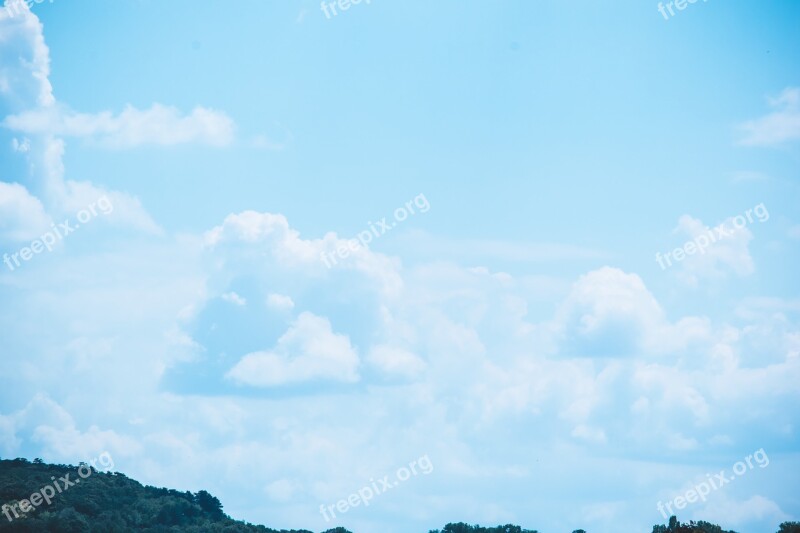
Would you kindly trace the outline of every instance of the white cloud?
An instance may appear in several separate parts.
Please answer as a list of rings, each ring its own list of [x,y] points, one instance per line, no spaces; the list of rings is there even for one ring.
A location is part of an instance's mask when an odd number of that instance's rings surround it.
[[[143,145],[158,145],[169,146],[188,143],[196,143],[214,146],[225,146],[232,143],[234,135],[234,122],[224,113],[197,106],[189,115],[184,115],[176,108],[156,103],[146,110],[140,110],[128,105],[116,116],[109,112],[93,114],[79,113],[55,107],[27,111],[6,117],[3,124],[9,129],[29,134],[87,138],[101,146],[113,148],[132,148]]]
[[[246,303],[246,299],[234,292],[227,292],[229,293],[222,294],[221,297],[223,300],[234,304],[238,306],[245,306],[247,302]]]
[[[14,453],[14,442],[20,442],[15,436],[18,432],[26,433],[32,441],[40,444],[42,448],[42,455],[52,461],[68,460],[73,461],[77,458],[88,460],[105,451],[122,456],[134,455],[140,451],[140,445],[132,438],[120,435],[111,430],[102,430],[93,425],[85,432],[79,430],[68,411],[44,394],[38,394],[22,410],[7,416],[0,415],[0,428],[6,426],[6,446],[11,449],[5,453]]]
[[[228,372],[227,377],[240,384],[265,387],[317,380],[329,380],[350,383],[358,381],[358,370],[359,359],[347,336],[334,333],[328,320],[308,312],[303,312],[279,340],[273,351],[252,353],[245,356]]]
[[[335,499],[429,450],[438,468],[465,491],[441,506],[450,512],[479,484],[491,479],[514,479],[509,465],[530,467],[518,479],[586,479],[586,463],[600,476],[614,467],[597,459],[598,450],[636,448],[643,456],[636,468],[637,487],[622,486],[620,495],[661,486],[664,478],[647,462],[669,465],[675,447],[686,453],[704,452],[707,441],[716,434],[730,435],[734,450],[752,425],[743,421],[776,403],[790,404],[796,396],[797,366],[777,366],[768,372],[736,366],[744,334],[729,335],[724,328],[694,317],[670,319],[639,275],[608,267],[584,274],[563,300],[564,309],[548,322],[532,322],[524,304],[536,300],[513,275],[451,265],[395,271],[409,289],[391,298],[360,275],[333,278],[325,268],[297,268],[282,261],[275,250],[291,230],[257,224],[220,230],[212,263],[203,255],[184,262],[213,268],[213,275],[180,292],[170,285],[193,269],[169,256],[157,266],[161,283],[136,277],[143,258],[163,255],[133,250],[115,260],[132,265],[116,275],[124,285],[137,278],[136,287],[124,292],[110,279],[97,286],[96,273],[116,270],[108,259],[88,269],[86,287],[71,288],[58,312],[95,338],[117,328],[126,335],[89,362],[99,384],[81,381],[80,389],[65,389],[70,405],[79,402],[92,418],[72,427],[88,428],[80,438],[57,422],[40,423],[55,429],[8,432],[8,422],[0,417],[0,446],[17,447],[37,435],[35,443],[53,455],[102,444],[125,449],[108,431],[120,437],[136,431],[142,452],[123,466],[125,473],[149,483],[203,487],[227,499],[226,506],[238,516],[259,517],[260,508],[275,521],[296,519],[295,508]],[[150,390],[170,385],[159,380],[156,364],[169,364],[171,353],[152,357],[152,342],[182,307],[202,309],[204,301],[234,289],[250,303],[247,312],[265,311],[256,301],[282,301],[289,293],[305,306],[339,317],[335,332],[328,320],[313,314],[301,314],[271,349],[214,368],[221,378],[228,367],[232,383],[266,387],[284,384],[363,381],[352,393],[265,399],[248,395],[209,396],[172,394],[168,400]],[[588,347],[620,323],[632,331],[638,358],[581,358],[569,342],[540,343],[541,335],[570,331]],[[371,371],[358,378],[356,349],[362,341],[374,348],[365,359],[377,371],[373,361],[411,363],[424,354],[425,368],[409,383],[369,382]],[[14,372],[19,381],[41,383],[42,374],[80,378],[67,342],[52,341],[44,349],[58,352],[53,362],[68,358],[61,366],[44,365],[40,347],[30,351],[30,374]],[[733,351],[732,366],[717,378],[713,360],[684,349],[696,342],[703,347],[721,344]],[[115,418],[115,405],[125,400],[125,419],[112,425],[94,421],[94,415]],[[18,311],[50,323],[46,297],[40,306]],[[129,381],[149,393],[131,401]],[[587,495],[603,495],[608,487],[587,484]],[[92,408],[100,390],[111,407]],[[253,263],[228,262],[245,250]],[[251,278],[264,292],[251,291],[241,278]],[[420,485],[422,499],[438,489]],[[58,280],[48,280],[44,293],[60,285]],[[132,343],[134,336],[151,340],[147,345]],[[191,467],[198,463],[209,467],[198,474]],[[387,415],[397,421],[396,428],[385,425]],[[175,265],[172,274],[161,272],[163,265]],[[89,266],[89,261],[74,265],[74,272]],[[170,286],[169,297],[163,297],[162,286]],[[251,473],[243,487],[241,472]],[[229,351],[229,338],[218,348]],[[145,421],[133,428],[128,419]],[[55,439],[65,439],[59,452]],[[554,328],[563,317],[564,329]],[[63,338],[54,329],[48,336]]]
[[[664,311],[638,275],[626,273],[616,268],[604,267],[581,276],[575,283],[570,294],[560,307],[552,326],[562,340],[562,349],[569,355],[629,356],[634,355],[659,355],[671,353],[708,338],[710,333],[706,320],[696,317],[685,317],[674,324],[667,321]]]
[[[27,189],[20,184],[0,182],[0,241],[27,241],[37,238],[50,229],[52,221],[45,211],[44,207],[40,201],[29,193]]]
[[[725,278],[728,272],[732,272],[741,277],[752,274],[756,268],[749,250],[749,244],[753,237],[752,232],[746,227],[734,228],[731,218],[724,221],[725,230],[730,235],[717,238],[717,233],[706,225],[699,219],[694,218],[689,215],[684,215],[680,217],[676,232],[682,233],[693,240],[703,235],[714,235],[717,240],[709,245],[704,252],[686,256],[682,261],[675,263],[674,268],[679,268],[679,278],[690,286],[697,286],[701,281]]]
[[[560,311],[561,319],[570,336],[574,334],[586,338],[596,338],[619,335],[619,342],[626,342],[623,338],[630,334],[637,335],[643,330],[651,329],[664,321],[663,311],[653,296],[646,288],[643,281],[636,274],[628,274],[618,269],[605,267],[582,276],[575,284],[569,296]],[[609,341],[616,340],[609,337]]]
[[[42,208],[52,218],[70,215],[88,206],[102,196],[108,196],[115,208],[108,221],[153,233],[161,231],[136,198],[121,192],[107,190],[87,182],[66,180],[63,160],[65,148],[64,141],[56,136],[59,132],[46,129],[47,120],[41,119],[41,128],[31,128],[32,136],[12,144],[12,148],[29,162],[31,184],[29,197],[34,197],[41,207],[34,205],[30,199],[24,200],[30,209],[25,215],[31,220],[42,219]],[[37,18],[23,2],[21,14],[0,21],[0,78],[0,110],[7,110],[9,115],[3,124],[15,123],[14,112],[20,112],[22,116],[59,118],[60,112],[49,81],[49,50],[44,42],[43,27]],[[7,212],[0,212],[0,227],[9,227],[20,222]],[[145,118],[132,113],[127,117],[140,128],[149,127]],[[8,186],[4,186],[5,198],[11,197]],[[20,195],[17,191],[14,195],[19,202]],[[203,114],[196,118],[202,122]]]
[[[272,309],[282,311],[287,311],[293,309],[295,305],[292,299],[288,296],[273,293],[268,295],[267,302],[267,306]]]
[[[253,256],[254,250],[263,250],[263,254],[273,259],[282,268],[291,268],[295,275],[304,275],[317,277],[324,276],[331,271],[354,270],[364,274],[376,282],[384,293],[394,295],[398,294],[402,288],[402,282],[397,261],[362,247],[352,252],[348,258],[340,260],[329,270],[322,259],[323,253],[332,254],[338,247],[347,246],[348,241],[337,237],[335,233],[330,232],[320,239],[303,239],[297,230],[292,229],[284,215],[251,211],[245,211],[241,213],[228,215],[222,224],[205,233],[204,240],[207,247],[212,251],[222,248],[221,254],[231,260],[235,260],[238,256],[232,249],[238,247],[244,256]]]
[[[389,345],[379,345],[372,348],[367,356],[367,362],[376,368],[381,372],[389,376],[401,376],[407,378],[414,378],[420,375],[425,369],[427,365],[420,357],[409,351]]]
[[[769,106],[776,110],[761,118],[744,123],[740,127],[744,136],[740,139],[739,144],[747,146],[773,146],[800,139],[800,88],[794,87],[788,87],[776,98],[768,98]]]
[[[163,234],[163,231],[146,211],[138,198],[122,192],[109,190],[94,185],[89,182],[78,182],[70,180],[62,183],[56,181],[54,183],[57,188],[51,191],[55,194],[55,203],[52,210],[64,216],[70,216],[83,209],[97,202],[99,198],[106,197],[113,207],[113,212],[104,214],[102,218],[112,224],[133,228],[148,233],[158,235]]]
[[[27,156],[38,177],[41,200],[36,200],[42,203],[49,216],[62,220],[67,217],[73,216],[79,211],[97,203],[98,199],[105,196],[113,207],[113,211],[101,218],[112,224],[128,227],[154,234],[161,234],[162,230],[145,210],[137,198],[122,192],[110,190],[85,181],[80,182],[64,179],[65,171],[63,161],[65,146],[63,140],[49,137],[36,140]]]
[[[52,87],[49,80],[50,70],[49,49],[45,43],[42,24],[24,2],[18,4],[21,12],[13,17],[0,19],[0,41],[3,45],[0,49],[0,93],[13,109],[24,109],[39,107],[45,108],[55,104]]]

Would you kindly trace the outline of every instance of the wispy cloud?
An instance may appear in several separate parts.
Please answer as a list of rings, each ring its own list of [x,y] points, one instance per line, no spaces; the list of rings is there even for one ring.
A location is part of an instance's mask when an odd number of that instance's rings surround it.
[[[191,113],[184,115],[175,107],[153,104],[149,109],[140,110],[128,105],[121,113],[115,115],[110,112],[103,112],[95,114],[79,113],[54,107],[25,112],[7,117],[3,122],[4,126],[12,130],[32,134],[85,138],[92,140],[101,146],[113,148],[131,148],[144,145],[159,145],[168,146],[191,143],[195,143],[219,147],[231,144],[234,138],[234,122],[226,114],[203,107],[196,107]]]
[[[792,87],[784,89],[777,98],[768,98],[769,105],[775,111],[763,117],[743,123],[738,128],[744,133],[738,144],[746,146],[773,146],[800,139],[800,88]]]

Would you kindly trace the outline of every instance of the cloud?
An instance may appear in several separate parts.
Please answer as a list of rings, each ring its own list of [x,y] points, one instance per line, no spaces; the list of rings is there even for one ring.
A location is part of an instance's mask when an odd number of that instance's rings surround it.
[[[389,345],[379,345],[372,348],[367,357],[367,362],[384,374],[388,376],[399,376],[407,378],[414,378],[419,376],[425,369],[427,365],[420,357],[409,351]]]
[[[107,196],[114,206],[114,213],[106,219],[111,222],[155,234],[162,232],[136,198],[122,192],[112,191],[90,183],[67,180],[63,161],[65,150],[64,141],[57,136],[59,132],[48,129],[48,122],[43,117],[52,119],[61,116],[49,79],[50,69],[49,50],[45,44],[42,24],[24,2],[20,4],[21,14],[0,21],[0,41],[4,42],[0,50],[0,110],[10,115],[3,124],[25,125],[13,113],[18,112],[23,116],[41,118],[40,128],[30,128],[31,137],[12,143],[13,150],[29,162],[29,184],[27,198],[17,189],[12,192],[11,184],[4,184],[5,210],[0,210],[0,228],[19,225],[19,217],[11,204],[25,206],[28,221],[43,221],[42,209],[52,218],[69,216],[97,201],[101,196]],[[147,126],[147,120],[138,115],[140,124],[133,124],[141,130]],[[136,123],[137,114],[131,113],[128,117],[130,122]],[[197,119],[202,122],[202,112]]]
[[[629,354],[638,349],[642,334],[664,321],[663,312],[653,296],[647,291],[641,278],[633,274],[627,274],[618,269],[605,267],[582,276],[575,284],[569,296],[561,308],[559,319],[564,338],[582,340],[577,348],[591,348],[594,353],[614,355]]]
[[[223,300],[234,304],[238,306],[245,306],[247,302],[246,303],[246,299],[234,292],[229,292],[220,296]]]
[[[676,448],[696,463],[715,435],[730,435],[729,450],[746,441],[756,418],[769,432],[798,418],[784,409],[784,417],[758,417],[795,401],[798,363],[781,362],[766,373],[756,357],[750,369],[737,366],[742,352],[753,352],[761,338],[692,316],[671,320],[641,276],[609,266],[584,273],[544,318],[532,318],[525,308],[540,296],[511,274],[454,265],[430,265],[394,270],[407,290],[389,296],[357,270],[319,268],[318,256],[299,268],[278,253],[322,241],[283,242],[293,234],[278,215],[237,221],[215,233],[213,256],[170,250],[124,249],[119,257],[86,259],[70,266],[69,272],[85,272],[77,288],[72,282],[54,310],[48,294],[64,283],[59,278],[42,280],[37,293],[7,302],[4,336],[18,320],[40,320],[53,325],[16,365],[29,365],[28,372],[8,368],[15,381],[53,390],[60,403],[86,415],[78,438],[68,423],[40,422],[53,429],[9,432],[7,420],[0,418],[0,445],[55,455],[101,444],[126,449],[108,431],[123,439],[133,431],[142,451],[119,468],[148,483],[206,487],[232,503],[237,515],[289,523],[300,519],[297,509],[333,500],[429,451],[438,469],[460,491],[439,512],[451,514],[488,482],[528,483],[533,479],[550,478],[551,506],[574,496],[574,482],[618,470],[618,464],[596,454],[637,452],[636,467],[624,471],[641,481],[631,490],[628,476],[616,490],[635,501],[635,493],[655,493],[666,479],[658,469],[673,466]],[[202,353],[225,363],[211,368],[232,385],[223,397],[205,388],[192,395],[169,393],[159,371],[178,357],[160,336],[180,310],[190,304],[201,310],[205,301],[215,302],[236,321],[247,320],[241,331],[255,347],[234,351],[239,336],[221,335],[219,345],[208,344]],[[610,329],[631,340],[639,357],[585,357]],[[277,399],[260,397],[244,387],[354,382],[329,395],[322,387]],[[295,309],[314,309],[283,326],[280,315],[257,303],[291,294]],[[76,354],[101,335],[117,338],[89,359],[85,374],[76,369]],[[247,300],[247,308],[227,304],[215,296],[232,292]],[[713,349],[732,353],[731,367],[717,369]],[[800,345],[790,340],[768,349],[786,356]],[[600,482],[586,486],[587,500],[608,492]],[[422,500],[442,489],[442,485],[419,486]],[[369,346],[362,371],[355,346]],[[569,336],[580,338],[587,352],[576,352]],[[209,323],[202,320],[189,323],[191,335]],[[124,400],[127,409],[120,420],[115,405]],[[518,504],[513,495],[502,498],[510,507]],[[275,328],[275,334],[264,341],[263,330]],[[62,350],[77,338],[82,339],[73,350]],[[795,322],[789,322],[785,333],[798,330]],[[209,465],[201,473],[191,467],[197,464]],[[69,315],[68,324],[52,317]],[[195,283],[184,283],[189,271]]]
[[[27,138],[25,138],[21,141],[16,138],[12,139],[12,149],[16,152],[21,153],[25,153],[30,151],[30,140]]]
[[[322,239],[303,239],[297,230],[291,228],[285,216],[279,214],[246,211],[228,215],[222,224],[204,233],[205,246],[213,253],[218,253],[231,263],[241,259],[248,261],[256,257],[268,256],[281,269],[292,269],[293,274],[322,277],[337,271],[355,271],[365,275],[377,283],[385,294],[398,294],[402,288],[402,278],[399,273],[397,261],[363,247],[351,252],[347,259],[341,259],[328,270],[323,261],[323,254],[333,254],[337,248],[347,247],[350,242],[329,231]]]
[[[28,134],[86,138],[101,146],[111,148],[132,148],[145,145],[173,146],[180,144],[195,143],[219,147],[230,145],[234,137],[234,123],[226,114],[203,107],[196,107],[189,115],[184,115],[176,108],[156,103],[146,110],[140,110],[128,105],[116,116],[109,112],[93,114],[79,113],[57,107],[51,107],[24,112],[6,117],[3,124],[6,128]]]
[[[575,282],[569,295],[560,307],[551,326],[560,339],[560,348],[566,356],[603,356],[607,357],[661,355],[684,349],[692,343],[708,338],[710,332],[706,321],[697,317],[686,317],[674,323],[668,321],[663,310],[655,298],[648,290],[640,277],[612,267],[604,267],[583,275]]]
[[[312,244],[301,241],[298,231],[290,229],[288,221],[283,215],[250,211],[246,211],[241,213],[228,215],[222,225],[214,228],[205,234],[205,241],[208,246],[212,247],[227,241],[241,241],[245,243],[257,243],[261,241],[268,241],[280,246],[281,251],[295,252],[291,255],[303,260],[316,259],[316,250]]]
[[[749,249],[749,243],[753,238],[753,234],[747,227],[735,228],[731,218],[723,221],[726,231],[729,235],[719,238],[708,246],[703,253],[696,253],[692,255],[686,255],[684,259],[675,265],[679,270],[679,278],[690,286],[696,286],[703,280],[725,279],[727,273],[732,272],[741,278],[751,274],[756,270]],[[676,232],[685,234],[692,241],[702,235],[716,235],[711,228],[705,225],[700,219],[694,218],[689,215],[682,215],[679,220]]]
[[[42,24],[30,10],[25,2],[16,3],[21,12],[12,17],[0,19],[0,41],[3,45],[0,49],[0,93],[10,109],[26,109],[36,107],[46,108],[56,104],[52,86],[49,81],[50,71],[50,62],[49,49],[45,43]]]
[[[768,98],[769,106],[775,110],[764,117],[743,123],[738,127],[742,132],[742,137],[739,141],[739,145],[750,146],[774,146],[800,139],[800,87],[788,87],[776,98]]]
[[[66,460],[73,461],[77,458],[87,460],[105,451],[124,456],[134,455],[140,451],[140,446],[136,441],[126,436],[122,436],[111,430],[102,430],[93,425],[85,432],[79,430],[69,412],[45,394],[37,394],[24,408],[17,412],[6,416],[0,415],[0,429],[7,427],[5,438],[0,432],[0,444],[6,443],[4,454],[13,454],[20,441],[16,436],[19,432],[42,446],[42,456],[52,461]]]
[[[292,299],[288,296],[273,293],[268,295],[267,302],[267,306],[270,308],[281,311],[287,311],[293,309],[295,305]]]
[[[0,242],[7,241],[29,241],[37,238],[50,229],[52,221],[45,211],[44,207],[40,201],[29,193],[27,189],[20,184],[0,182]]]
[[[359,359],[347,336],[333,333],[329,320],[304,311],[279,340],[274,350],[269,352],[257,352],[246,355],[228,372],[227,377],[239,384],[262,387],[266,387],[311,381],[328,380],[350,383],[358,381],[358,371]]]
[[[123,192],[111,190],[85,181],[66,180],[63,160],[65,152],[64,140],[45,136],[34,141],[32,150],[26,156],[38,175],[40,195],[48,212],[52,217],[60,219],[71,216],[94,203],[103,196],[107,197],[113,206],[113,212],[102,218],[112,224],[131,228],[153,234],[161,234],[162,230],[145,210],[138,198]]]

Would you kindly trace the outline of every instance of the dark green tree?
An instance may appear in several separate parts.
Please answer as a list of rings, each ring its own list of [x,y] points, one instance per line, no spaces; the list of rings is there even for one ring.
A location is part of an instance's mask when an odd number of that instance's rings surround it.
[[[207,513],[213,517],[220,518],[224,517],[223,508],[221,502],[215,497],[204,490],[201,490],[196,494],[195,499],[196,503]]]

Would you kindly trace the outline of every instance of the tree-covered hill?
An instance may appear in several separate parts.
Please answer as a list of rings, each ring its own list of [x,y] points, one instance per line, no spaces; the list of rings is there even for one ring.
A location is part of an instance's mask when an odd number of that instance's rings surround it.
[[[219,500],[204,490],[195,493],[145,486],[121,473],[100,472],[89,465],[75,466],[46,464],[38,460],[0,460],[0,532],[121,533],[132,531],[151,533],[216,533],[314,533],[307,530],[278,530],[234,520],[225,514]],[[484,527],[462,523],[450,523],[440,530],[432,530],[428,533],[539,533],[513,525]],[[653,527],[652,533],[736,533],[705,522],[682,524],[673,516],[668,526],[658,525]],[[800,523],[783,523],[777,533],[800,533]],[[339,527],[323,533],[352,533]],[[572,533],[588,533],[583,530],[577,530]]]
[[[0,503],[3,507],[0,516],[0,532],[41,532],[76,533],[80,532],[119,533],[134,531],[157,533],[187,532],[194,533],[216,532],[233,533],[314,533],[306,530],[277,530],[233,520],[224,513],[220,501],[205,491],[195,493],[145,486],[121,473],[104,473],[87,466],[79,473],[78,467],[66,465],[49,465],[39,461],[29,462],[24,459],[11,460],[0,460]],[[32,495],[43,492],[49,496],[49,506],[42,496],[37,507]],[[25,498],[29,502],[24,513],[21,505],[11,506]],[[339,528],[325,533],[351,533]]]

